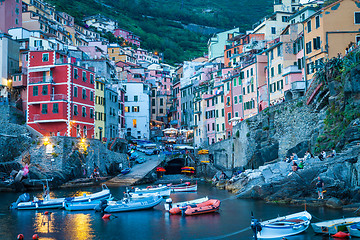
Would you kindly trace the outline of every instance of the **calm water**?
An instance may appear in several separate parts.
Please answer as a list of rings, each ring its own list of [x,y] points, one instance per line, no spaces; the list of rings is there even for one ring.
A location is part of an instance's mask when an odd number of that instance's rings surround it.
[[[76,212],[70,212],[63,210],[53,210],[49,216],[43,215],[43,211],[11,211],[7,209],[10,203],[16,200],[19,194],[11,193],[0,193],[1,200],[0,213],[0,239],[15,239],[19,233],[25,234],[25,239],[30,239],[33,234],[38,234],[41,239],[70,239],[104,239],[108,240],[113,239],[175,239],[216,239],[220,236],[224,236],[224,239],[253,239],[250,230],[229,237],[230,234],[249,227],[251,210],[258,217],[264,220],[273,218],[279,215],[285,215],[304,210],[303,207],[296,207],[266,204],[261,201],[232,199],[233,194],[214,188],[207,184],[199,184],[198,193],[177,193],[171,195],[173,202],[193,199],[205,196],[222,200],[220,213],[184,217],[180,216],[170,216],[164,210],[163,204],[159,205],[152,210],[114,214],[116,218],[109,220],[103,220],[100,213],[90,211]],[[325,219],[338,218],[344,216],[351,216],[351,212],[346,212],[321,208],[308,208],[309,212],[319,218]],[[84,189],[82,192],[71,189],[53,191],[52,197],[72,196],[88,192],[101,191],[100,187]],[[315,236],[310,228],[305,234],[287,238],[294,240],[317,240],[330,239],[327,237]],[[111,188],[112,194],[118,198],[122,197],[124,188]]]

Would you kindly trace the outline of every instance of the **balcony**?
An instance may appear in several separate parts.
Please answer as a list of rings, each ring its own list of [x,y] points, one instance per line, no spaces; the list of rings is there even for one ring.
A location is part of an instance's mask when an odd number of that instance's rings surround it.
[[[51,101],[62,101],[60,100],[66,101],[67,99],[67,95],[65,94],[51,94],[50,97],[51,97]]]
[[[37,123],[57,122],[67,122],[67,118],[65,113],[63,114],[55,114],[57,115],[51,114],[37,114],[29,115],[29,120],[34,122]]]
[[[291,65],[289,66],[285,68],[284,68],[283,72],[283,76],[285,76],[291,74],[295,74],[295,73],[299,74],[300,73],[301,75],[302,71],[297,67],[299,66]]]
[[[23,74],[14,74],[12,77],[12,87],[17,88],[26,87],[27,85],[27,75]]]
[[[305,89],[305,81],[295,81],[297,82],[292,82],[291,85],[291,89],[295,91],[304,91]]]
[[[49,83],[54,83],[53,78],[52,76],[48,76],[44,77],[29,77],[29,84],[34,84]]]

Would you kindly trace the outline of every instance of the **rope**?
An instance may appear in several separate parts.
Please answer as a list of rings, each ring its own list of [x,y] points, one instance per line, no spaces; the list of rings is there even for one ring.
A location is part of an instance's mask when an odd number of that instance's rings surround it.
[[[219,236],[206,238],[198,239],[194,239],[197,240],[210,240],[223,239],[237,234],[250,230],[250,227],[246,227],[248,228],[245,228],[241,230],[231,233]]]

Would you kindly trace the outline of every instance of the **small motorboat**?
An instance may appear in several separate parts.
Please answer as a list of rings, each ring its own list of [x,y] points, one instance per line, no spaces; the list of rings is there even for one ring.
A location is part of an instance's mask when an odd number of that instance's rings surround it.
[[[347,226],[350,225],[360,222],[360,217],[351,217],[349,218],[344,218],[332,220],[325,221],[311,224],[313,229],[315,233],[334,234],[335,234],[340,231],[347,231]]]
[[[180,208],[186,207],[190,205],[193,205],[201,203],[209,200],[208,197],[205,197],[201,198],[188,201],[183,202],[173,203],[171,198],[168,198],[164,206],[166,211],[168,211],[172,214],[180,214],[181,212]]]
[[[273,219],[261,222],[259,222],[255,219],[252,220],[252,227],[254,222],[256,222],[260,224],[259,228],[257,228],[257,237],[262,239],[273,238],[280,238],[295,235],[300,233],[304,231],[309,227],[311,218],[312,218],[311,214],[306,211],[280,217]]]
[[[92,194],[88,195],[84,194],[83,196],[63,198],[50,198],[50,193],[48,183],[45,184],[47,185],[43,185],[44,187],[43,199],[39,199],[36,197],[33,198],[33,201],[30,201],[30,197],[28,193],[25,193],[20,196],[17,201],[11,204],[10,209],[24,210],[45,209],[50,209],[63,208],[67,202],[76,203],[81,203],[85,202],[98,200],[105,199],[110,197],[110,191],[106,185],[102,185],[102,191]]]
[[[172,189],[168,188],[161,191],[155,192],[144,193],[140,192],[128,192],[130,198],[134,198],[138,199],[141,198],[145,198],[153,196],[160,196],[165,198],[170,196],[171,192],[171,190]]]
[[[149,186],[146,188],[135,188],[134,191],[136,193],[155,193],[162,192],[160,191],[171,189],[168,186],[162,185],[161,184],[157,186]]]
[[[172,192],[196,192],[197,190],[197,182],[196,184],[192,184],[189,182],[185,182],[187,183],[184,183],[176,185],[168,185],[172,190]]]
[[[356,224],[349,225],[347,226],[348,232],[349,232],[351,237],[360,237],[360,223],[356,223]]]
[[[90,198],[87,202],[65,202],[64,207],[66,210],[71,211],[79,211],[90,210],[94,210],[96,206],[100,205],[99,204],[103,199],[96,200],[92,201]],[[114,198],[110,195],[111,196],[107,199],[104,200],[108,201],[112,201],[113,199]]]
[[[111,213],[118,212],[131,211],[135,211],[149,209],[154,207],[161,203],[162,199],[162,197],[158,195],[156,196],[152,196],[145,198],[141,199],[137,199],[125,198],[123,200],[119,201],[109,201],[107,205],[104,210],[104,212]]]
[[[123,175],[124,175],[128,174],[131,170],[131,168],[126,168],[122,170],[121,173]]]

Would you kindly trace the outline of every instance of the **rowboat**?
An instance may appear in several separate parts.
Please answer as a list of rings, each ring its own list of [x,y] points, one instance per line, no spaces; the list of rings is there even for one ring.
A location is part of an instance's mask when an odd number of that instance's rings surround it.
[[[349,225],[347,226],[348,232],[349,232],[351,237],[360,237],[360,223],[356,223],[356,224]]]
[[[134,198],[138,199],[141,198],[145,198],[153,196],[160,196],[165,198],[170,196],[171,192],[171,189],[169,188],[156,192],[151,192],[147,193],[139,192],[128,192],[130,198]]]
[[[152,196],[146,198],[134,200],[135,199],[124,198],[123,200],[119,201],[110,201],[107,206],[104,210],[104,212],[111,213],[116,212],[133,211],[149,209],[154,207],[161,203],[163,197],[159,196]]]
[[[215,212],[215,211],[219,210],[220,204],[221,203],[219,200],[215,199],[211,199],[204,202],[193,205],[191,205],[187,206],[185,211],[184,212],[185,215],[189,216],[202,214]]]
[[[266,221],[260,222],[260,228],[257,232],[257,237],[262,239],[273,238],[280,238],[295,235],[300,233],[304,231],[309,227],[312,216],[306,211],[280,217]]]
[[[63,198],[50,198],[50,194],[48,184],[47,187],[44,187],[43,199],[39,199],[34,196],[33,201],[30,201],[30,197],[29,194],[25,193],[20,196],[17,201],[11,204],[10,208],[13,209],[23,210],[46,209],[50,209],[63,208],[67,202],[76,203],[82,203],[90,201],[94,201],[109,198],[110,196],[110,191],[105,184],[102,187],[102,191],[89,195],[85,194],[82,196]]]
[[[136,193],[156,193],[161,192],[161,191],[170,189],[169,187],[164,185],[164,186],[160,184],[161,185],[155,186],[149,186],[146,188],[135,188],[134,191]]]
[[[168,186],[172,189],[172,192],[196,192],[197,190],[197,182],[196,184],[192,184],[192,186],[190,182],[185,182],[187,183],[184,183],[176,185],[172,185]]]
[[[176,203],[172,203],[172,199],[170,198],[167,199],[164,206],[166,211],[168,211],[172,214],[177,214],[181,212],[180,207],[182,207],[197,204],[204,202],[210,199],[207,198],[209,197],[205,197],[201,198],[188,201],[180,202]]]
[[[360,221],[360,217],[349,217],[351,218],[346,218],[331,220],[315,223],[313,223],[311,224],[313,229],[315,233],[334,234],[340,231],[345,231],[347,230],[347,226],[352,224],[359,223]]]

